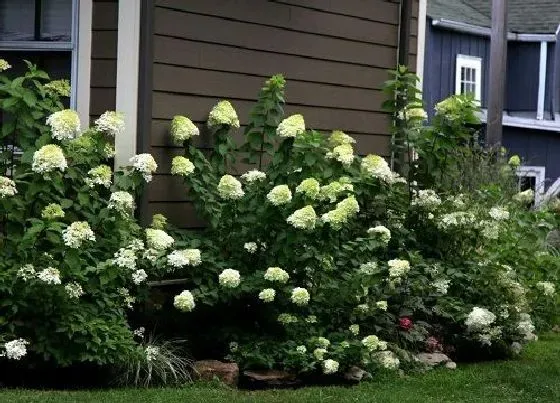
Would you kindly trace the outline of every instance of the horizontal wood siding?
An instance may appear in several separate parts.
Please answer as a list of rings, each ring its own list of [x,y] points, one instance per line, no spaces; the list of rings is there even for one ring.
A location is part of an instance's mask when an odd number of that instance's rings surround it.
[[[324,131],[341,129],[357,138],[357,152],[361,154],[375,153],[389,157],[389,119],[380,106],[385,98],[381,90],[388,77],[387,70],[394,68],[397,58],[399,23],[399,1],[373,0],[301,0],[295,1],[231,0],[184,1],[180,0],[155,0],[154,10],[152,119],[149,146],[160,167],[148,190],[148,215],[160,211],[178,226],[195,227],[203,224],[193,218],[193,209],[187,191],[181,181],[169,175],[171,157],[181,154],[181,150],[170,143],[168,133],[169,120],[176,114],[187,115],[202,128],[213,105],[221,99],[229,99],[236,109],[242,125],[246,124],[249,111],[263,82],[273,74],[283,73],[288,81],[286,114],[303,113],[308,127]],[[411,42],[410,61],[413,67],[416,59],[418,2],[414,1]],[[203,149],[213,146],[204,129],[196,144]],[[237,142],[242,141],[242,128],[233,135]],[[239,173],[245,172],[248,166],[237,166]]]
[[[91,88],[90,115],[92,119],[98,116],[107,110],[114,110],[116,97],[116,81],[118,14],[118,0],[93,0],[92,30],[91,71]]]

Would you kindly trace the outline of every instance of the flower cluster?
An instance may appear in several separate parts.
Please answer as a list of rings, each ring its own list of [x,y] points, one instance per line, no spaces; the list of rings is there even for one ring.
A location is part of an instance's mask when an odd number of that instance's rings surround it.
[[[390,370],[395,370],[399,368],[400,362],[397,356],[393,352],[389,351],[383,351],[375,353],[374,357],[383,368]]]
[[[66,284],[64,288],[68,296],[73,299],[77,299],[81,297],[84,293],[82,288],[81,285],[76,282],[72,282],[67,284]]]
[[[224,125],[230,126],[236,128],[240,127],[239,119],[235,110],[229,101],[224,100],[219,102],[213,108],[210,112],[207,123],[208,127],[212,128]]]
[[[296,319],[298,318],[293,315],[287,313],[283,313],[278,315],[277,320],[280,323],[284,325],[295,323],[299,320]]]
[[[360,331],[360,326],[356,324],[354,324],[349,326],[349,331],[354,335],[358,335]]]
[[[341,177],[338,181],[334,181],[326,185],[320,187],[319,200],[327,200],[332,203],[335,202],[339,195],[345,192],[353,192],[353,185],[347,181],[347,178]]]
[[[460,211],[444,214],[442,215],[436,225],[441,229],[448,229],[456,227],[463,227],[470,226],[475,223],[476,219],[473,213]]]
[[[365,275],[371,275],[375,274],[376,271],[378,266],[376,262],[372,261],[370,261],[363,264],[361,264],[359,269],[360,273],[364,274]]]
[[[36,271],[33,265],[29,264],[27,264],[18,269],[17,276],[17,277],[23,279],[21,280],[26,281],[36,277]]]
[[[147,274],[144,269],[140,269],[133,272],[131,276],[134,283],[134,284],[138,285],[145,281],[147,278]]]
[[[251,184],[255,182],[258,182],[263,180],[267,178],[265,173],[255,169],[242,174],[241,177],[246,183]]]
[[[7,196],[13,196],[18,193],[17,192],[16,186],[14,181],[4,176],[0,176],[0,199],[4,198]]]
[[[522,313],[520,316],[520,320],[517,324],[516,328],[518,332],[523,338],[524,340],[528,341],[532,341],[537,340],[537,336],[533,332],[535,331],[535,327],[531,319],[530,315],[526,313]]]
[[[321,188],[320,183],[314,178],[307,178],[302,181],[295,189],[296,194],[303,194],[311,199],[316,199],[319,195]]]
[[[183,312],[190,312],[194,309],[195,305],[194,297],[190,291],[184,290],[178,295],[174,296],[174,307]]]
[[[518,193],[512,197],[513,200],[521,204],[528,204],[533,202],[534,200],[535,194],[533,190],[529,189]]]
[[[364,173],[372,177],[377,178],[383,181],[390,183],[393,178],[393,174],[386,160],[378,155],[368,155],[362,159],[361,164],[361,168]]]
[[[112,182],[112,171],[110,167],[106,165],[100,165],[89,170],[88,175],[89,176],[85,179],[85,183],[92,189],[95,185],[100,185],[109,188]]]
[[[332,374],[337,372],[339,368],[339,362],[336,361],[331,359],[326,359],[328,360],[323,361],[322,366],[323,364],[323,373],[326,374]]]
[[[335,209],[323,214],[321,218],[323,222],[330,224],[333,229],[338,230],[359,212],[359,205],[357,201],[354,197],[355,196],[351,196],[338,203]]]
[[[419,190],[414,193],[414,198],[411,203],[411,205],[423,208],[427,210],[432,210],[439,206],[442,202],[440,198],[436,193],[436,192],[430,189],[425,190]]]
[[[287,282],[289,278],[289,274],[284,270],[279,267],[269,267],[266,271],[264,275],[265,280],[273,282],[285,283]]]
[[[114,255],[114,260],[113,258],[112,263],[119,267],[124,268],[131,270],[136,270],[136,261],[137,259],[135,251],[129,248],[120,248]]]
[[[378,350],[382,351],[387,349],[387,344],[385,341],[381,341],[376,335],[370,335],[363,338],[361,343],[366,347],[369,352],[373,352],[377,350]]]
[[[53,138],[59,140],[67,140],[75,138],[79,135],[81,126],[79,117],[76,111],[69,109],[59,111],[55,112],[48,117],[45,123],[50,126]]]
[[[0,72],[10,69],[12,66],[4,59],[0,59]]]
[[[410,268],[410,262],[407,260],[398,259],[395,259],[388,261],[389,271],[389,276],[393,278],[396,278],[404,276],[409,272]]]
[[[52,267],[47,267],[49,268],[44,269],[37,274],[37,278],[42,281],[48,284],[58,285],[61,284],[60,274],[59,270]]]
[[[105,111],[95,122],[95,128],[99,131],[103,132],[113,137],[119,136],[123,134],[125,130],[125,124],[124,115],[122,112],[110,111]]]
[[[261,291],[258,296],[263,302],[269,303],[274,301],[276,295],[276,291],[274,289],[270,288],[266,288]]]
[[[465,324],[470,331],[480,331],[494,323],[496,319],[496,316],[486,308],[473,307],[472,311],[468,314]]]
[[[65,245],[71,248],[76,249],[80,248],[85,241],[95,242],[96,238],[88,223],[84,221],[77,221],[72,223],[63,231],[62,235]]]
[[[65,79],[61,79],[59,80],[54,80],[44,85],[45,90],[49,93],[64,97],[70,97],[71,92],[71,88],[69,80]]]
[[[299,114],[296,114],[284,119],[278,126],[276,131],[279,137],[295,137],[304,133],[305,131],[305,124],[303,116]]]
[[[555,286],[553,283],[549,282],[539,282],[536,284],[536,288],[542,291],[545,296],[549,296],[550,297],[554,295],[555,293]]]
[[[152,155],[146,153],[133,156],[130,160],[133,170],[139,172],[143,177],[146,182],[151,182],[153,174],[156,170],[158,166]]]
[[[387,311],[388,307],[388,305],[387,301],[377,301],[376,303],[376,307],[381,310],[386,311]]]
[[[175,268],[181,268],[185,266],[197,266],[202,263],[201,257],[201,253],[199,249],[186,249],[182,250],[176,250],[171,253],[167,256],[167,260],[170,265]]]
[[[368,234],[374,234],[379,237],[382,242],[386,244],[388,244],[391,238],[391,233],[389,229],[384,226],[378,226],[368,229]]]
[[[14,340],[4,343],[4,352],[0,353],[0,356],[6,356],[6,358],[13,360],[19,360],[27,354],[27,350],[26,346],[30,343],[22,338]],[[0,72],[1,70],[1,62],[0,64]],[[0,58],[0,62],[2,61]]]
[[[317,218],[315,211],[311,205],[308,205],[303,208],[297,210],[289,216],[285,221],[290,224],[294,227],[299,229],[303,229],[310,230],[314,229],[316,224]]]
[[[42,147],[34,153],[33,157],[32,170],[37,173],[47,173],[56,169],[63,171],[68,167],[67,162],[62,150],[59,146],[53,144],[49,144]]]
[[[449,279],[440,279],[433,282],[432,285],[436,292],[442,295],[446,295],[451,282]]]
[[[223,175],[221,178],[217,187],[218,192],[221,198],[225,200],[236,200],[244,196],[244,192],[241,184],[236,178],[230,175]]]
[[[135,208],[135,204],[133,196],[129,193],[124,191],[118,191],[111,194],[109,199],[108,208],[116,211],[124,216],[131,216]]]
[[[182,156],[176,156],[172,159],[171,170],[171,174],[175,175],[184,176],[186,177],[194,172],[195,168],[194,164],[187,158]]]
[[[509,212],[505,209],[501,207],[494,207],[490,209],[489,214],[491,218],[497,221],[499,221],[508,220],[510,216]]]
[[[343,144],[335,147],[332,151],[327,153],[326,156],[328,158],[333,158],[341,163],[345,166],[350,166],[354,160],[353,147],[349,144]]]
[[[239,271],[231,269],[226,269],[222,271],[222,272],[219,276],[219,282],[221,286],[228,288],[235,288],[239,286],[241,279],[241,277]]]
[[[292,200],[292,193],[287,185],[276,185],[267,195],[267,200],[271,203],[276,206],[282,205],[288,203]]]
[[[158,251],[162,251],[167,249],[174,243],[174,239],[170,236],[164,231],[159,229],[148,228],[145,230],[147,243],[148,248]]]
[[[258,250],[258,246],[256,242],[248,242],[244,244],[244,248],[247,252],[252,254],[256,252]]]
[[[295,304],[300,306],[307,305],[310,299],[310,295],[308,291],[304,288],[300,287],[297,287],[292,290],[291,299],[291,301]]]
[[[195,136],[199,136],[200,133],[198,128],[189,118],[179,115],[174,117],[171,123],[171,127],[170,132],[172,138],[176,144],[181,144],[185,141],[190,139]]]
[[[329,137],[328,142],[329,142],[329,146],[333,148],[341,145],[352,144],[356,143],[355,139],[350,136],[339,130],[334,130]]]
[[[165,229],[165,228],[167,224],[167,218],[162,214],[157,213],[159,214],[154,214],[152,217],[152,222],[150,225],[151,228],[158,229]]]

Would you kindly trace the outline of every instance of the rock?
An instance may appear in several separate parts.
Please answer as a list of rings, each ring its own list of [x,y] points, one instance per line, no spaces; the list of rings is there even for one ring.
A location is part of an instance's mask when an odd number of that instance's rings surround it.
[[[292,387],[298,385],[300,382],[295,375],[285,371],[273,370],[247,370],[243,372],[243,384],[250,388],[273,388]]]
[[[442,353],[421,353],[416,356],[416,358],[422,363],[431,366],[435,366],[451,362],[451,359],[446,355]]]
[[[364,379],[371,379],[372,375],[368,372],[356,366],[353,366],[348,369],[344,375],[344,379],[348,381],[357,383],[363,380]]]
[[[552,331],[556,333],[560,333],[560,327],[559,325],[555,325],[552,329]]]
[[[237,363],[226,363],[215,360],[203,360],[194,362],[195,375],[197,379],[208,381],[212,381],[216,378],[225,384],[232,387],[236,387],[239,379],[239,368]]]
[[[452,361],[450,361],[445,364],[445,368],[452,370],[455,370],[457,368],[457,364],[454,362]]]

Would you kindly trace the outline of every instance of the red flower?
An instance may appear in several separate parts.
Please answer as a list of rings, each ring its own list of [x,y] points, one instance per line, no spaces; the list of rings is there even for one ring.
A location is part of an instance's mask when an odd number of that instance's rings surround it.
[[[406,317],[403,317],[399,319],[399,324],[400,328],[406,331],[408,331],[413,327],[413,323],[410,318]]]

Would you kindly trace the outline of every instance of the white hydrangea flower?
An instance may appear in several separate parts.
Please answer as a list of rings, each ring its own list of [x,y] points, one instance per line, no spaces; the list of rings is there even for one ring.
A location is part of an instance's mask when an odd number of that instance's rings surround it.
[[[148,248],[158,251],[163,251],[169,248],[174,243],[174,239],[165,232],[165,231],[157,229],[148,228],[145,230],[147,243]]]
[[[291,299],[292,303],[293,303],[300,306],[307,305],[310,299],[310,295],[307,289],[301,287],[297,287],[292,290]]]
[[[297,317],[296,317],[293,315],[287,313],[283,313],[279,315],[278,314],[277,321],[280,323],[284,325],[285,325],[298,322],[297,321]]]
[[[108,143],[104,145],[103,154],[106,159],[108,159],[113,158],[116,154],[116,152],[114,148],[111,144]]]
[[[133,196],[129,193],[124,191],[118,191],[112,193],[109,200],[108,208],[116,211],[124,216],[131,216],[135,208],[135,204]]]
[[[383,368],[391,370],[395,370],[399,368],[400,361],[394,353],[390,351],[382,351],[375,354],[374,357]]]
[[[242,184],[234,177],[230,175],[223,175],[220,180],[217,189],[220,197],[225,200],[236,200],[244,196],[244,192],[242,188]]]
[[[175,156],[172,161],[171,170],[171,174],[174,175],[184,176],[188,176],[194,172],[195,168],[194,164],[187,158],[182,156]]]
[[[202,261],[201,257],[201,253],[199,249],[186,249],[182,250],[176,250],[171,253],[167,256],[167,260],[170,265],[175,268],[181,268],[185,266],[198,266]]]
[[[0,354],[0,356],[4,356],[11,360],[19,360],[27,354],[27,350],[26,346],[29,345],[29,342],[21,338],[4,343],[4,349],[5,351]]]
[[[298,345],[296,348],[296,352],[300,354],[305,354],[307,353],[307,349],[306,346],[302,345]]]
[[[142,257],[152,263],[155,263],[157,259],[163,256],[164,251],[149,248],[143,251]]]
[[[139,269],[132,273],[132,279],[134,283],[134,284],[138,285],[145,281],[147,278],[147,274],[144,269]]]
[[[387,162],[383,157],[376,155],[368,155],[362,159],[361,166],[362,171],[366,174],[373,177],[389,183],[393,180],[393,174]]]
[[[339,364],[337,361],[330,359],[326,359],[328,360],[323,361],[322,366],[323,364],[323,373],[326,374],[332,374],[337,372],[339,368]]]
[[[183,116],[178,115],[173,118],[171,123],[171,127],[170,131],[172,138],[176,144],[180,144],[187,140],[188,140],[195,136],[199,136],[200,132],[197,126],[188,118]]]
[[[465,324],[470,331],[479,331],[491,325],[496,320],[496,316],[486,308],[477,307],[473,307],[472,311],[470,312],[465,321]]]
[[[377,301],[376,303],[376,307],[381,310],[386,311],[387,311],[388,307],[388,305],[387,301]]]
[[[266,288],[261,291],[258,296],[261,300],[267,303],[273,302],[275,298],[276,294],[275,290],[271,288]]]
[[[495,220],[498,221],[508,220],[510,216],[509,212],[505,209],[501,207],[497,206],[492,208],[491,208],[489,212],[490,217]]]
[[[442,295],[446,295],[448,291],[451,281],[447,279],[440,279],[433,282],[432,286],[435,288],[436,292]]]
[[[79,135],[81,126],[79,116],[76,111],[69,109],[59,111],[55,112],[48,117],[45,123],[50,126],[53,138],[59,140],[66,140],[75,138]]]
[[[317,319],[316,315],[310,315],[305,318],[305,322],[308,323],[313,324],[317,323]]]
[[[308,197],[312,199],[317,199],[320,193],[321,189],[320,183],[314,178],[307,178],[302,181],[295,189],[296,194],[303,194]]]
[[[42,281],[48,284],[58,285],[61,284],[60,274],[59,270],[52,267],[47,267],[49,268],[44,269],[37,274],[37,278]]]
[[[113,258],[112,263],[119,267],[128,269],[132,271],[136,269],[136,264],[137,258],[134,250],[127,248],[120,248],[114,255],[114,260]]]
[[[437,223],[438,228],[445,230],[458,227],[471,227],[477,221],[475,216],[472,212],[468,212],[458,211],[460,212],[455,212],[444,214],[441,216]]]
[[[361,343],[368,349],[368,351],[372,352],[378,349],[379,347],[380,340],[379,339],[376,335],[369,335],[364,338],[363,338]]]
[[[31,279],[36,277],[36,271],[33,265],[31,264],[27,264],[18,269],[17,276],[17,277],[22,279],[23,281],[27,281]]]
[[[144,153],[133,156],[129,161],[132,165],[133,170],[140,173],[143,177],[146,182],[151,182],[153,173],[157,170],[158,165],[152,155],[148,153]]]
[[[119,136],[123,134],[125,130],[125,124],[124,115],[122,112],[110,111],[105,111],[95,122],[95,126],[96,130],[103,132],[113,137]]]
[[[159,347],[150,345],[145,348],[146,362],[151,362],[157,359],[157,358],[160,353]]]
[[[326,338],[321,336],[317,338],[316,343],[319,347],[324,348],[326,348],[330,346],[331,342]]]
[[[255,169],[250,171],[249,171],[242,175],[241,176],[242,179],[247,183],[251,184],[255,182],[261,181],[267,178],[265,173]]]
[[[287,185],[277,185],[267,194],[267,198],[269,202],[276,206],[282,205],[288,203],[292,200],[292,195],[291,191]]]
[[[334,130],[329,137],[328,142],[329,142],[329,146],[333,148],[340,145],[351,144],[357,143],[356,142],[356,140],[342,131],[338,130]]]
[[[354,324],[349,326],[349,331],[354,335],[358,335],[360,331],[360,326],[358,324]]]
[[[535,197],[535,193],[532,189],[528,189],[528,190],[521,192],[518,193],[512,197],[513,200],[519,203],[524,204],[528,204],[533,202]]]
[[[68,167],[67,162],[62,150],[59,146],[53,144],[49,144],[42,147],[34,153],[33,157],[32,170],[37,173],[47,173],[57,169],[63,172]]]
[[[102,164],[89,170],[88,176],[85,180],[86,184],[92,189],[95,185],[100,185],[109,188],[112,183],[112,171],[110,167]]]
[[[324,348],[317,348],[313,351],[313,355],[317,361],[321,361],[324,360],[324,355],[327,354],[327,350]]]
[[[360,304],[356,306],[356,310],[361,313],[365,314],[369,312],[370,309],[368,304]]]
[[[432,210],[439,206],[442,202],[440,198],[435,191],[428,189],[424,190],[414,191],[414,197],[410,205],[427,209],[428,210]]]
[[[553,283],[549,282],[538,282],[536,285],[537,289],[541,290],[545,296],[550,296],[548,297],[554,296],[555,292],[555,286]]]
[[[395,259],[388,261],[389,271],[389,276],[393,278],[401,277],[405,275],[409,272],[410,268],[410,262],[407,260],[398,259]]]
[[[287,282],[289,278],[289,274],[284,270],[279,267],[269,267],[266,271],[264,275],[265,280],[273,282],[285,283]]]
[[[219,276],[219,282],[221,286],[229,288],[235,288],[239,286],[241,279],[241,277],[239,271],[232,269],[226,269],[222,271],[222,272]]]
[[[0,72],[10,69],[12,66],[4,59],[0,59]]]
[[[183,312],[190,312],[194,309],[195,305],[194,297],[191,292],[187,290],[183,290],[180,294],[174,297],[174,307]]]
[[[63,240],[65,245],[71,248],[76,249],[80,248],[85,241],[95,242],[96,238],[94,233],[91,229],[88,222],[82,221],[77,221],[70,224],[62,233]]]
[[[319,196],[319,200],[327,200],[332,203],[336,201],[338,195],[344,192],[353,192],[353,185],[349,183],[341,183],[342,178],[339,179],[341,180],[332,182],[327,185],[321,186]]]
[[[289,216],[286,220],[286,222],[296,228],[301,229],[311,230],[315,228],[316,223],[317,219],[316,213],[312,206],[308,205],[301,209],[297,210]]]
[[[390,242],[391,236],[391,232],[387,227],[383,226],[380,226],[382,225],[371,228],[368,229],[368,234],[375,234],[379,236],[382,242],[386,244]]]
[[[376,271],[378,266],[376,262],[374,261],[370,261],[363,264],[361,264],[359,269],[360,273],[364,274],[365,275],[373,275]]]
[[[353,147],[349,144],[344,144],[334,147],[333,151],[326,154],[326,158],[331,158],[337,160],[345,166],[350,166],[354,160]]]
[[[462,194],[457,194],[459,195],[452,196],[448,198],[448,200],[452,205],[453,207],[457,209],[461,209],[465,208],[466,204],[463,199],[464,195]]]
[[[232,126],[230,127],[239,128],[240,124],[237,114],[235,110],[229,101],[223,100],[215,105],[210,112],[207,123],[208,127],[212,128],[223,125]]]
[[[13,196],[18,193],[16,187],[15,182],[9,178],[4,176],[0,176],[0,199],[4,198],[7,196]]]
[[[255,242],[248,242],[244,244],[244,248],[248,253],[252,254],[256,252],[258,248],[257,243]]]
[[[357,201],[354,196],[350,196],[338,203],[336,208],[322,215],[321,220],[326,223],[329,223],[332,228],[336,230],[340,229],[352,218],[359,212],[359,205]]]
[[[303,116],[300,114],[295,114],[284,119],[278,126],[276,130],[277,135],[281,137],[295,137],[305,132],[305,124]]]
[[[81,297],[84,293],[82,288],[81,285],[76,282],[72,282],[65,285],[65,290],[68,296],[73,299],[77,299]]]

